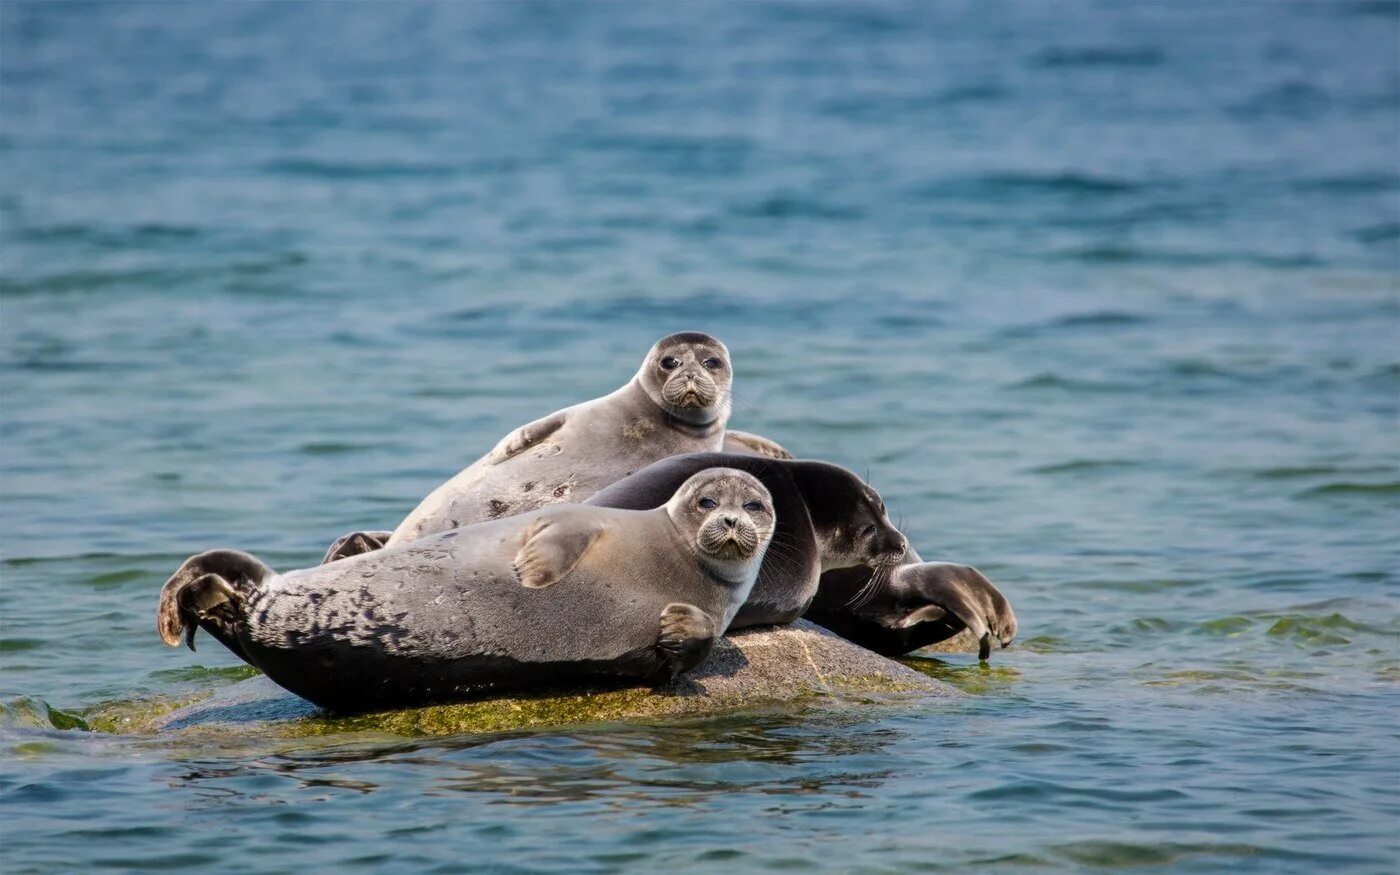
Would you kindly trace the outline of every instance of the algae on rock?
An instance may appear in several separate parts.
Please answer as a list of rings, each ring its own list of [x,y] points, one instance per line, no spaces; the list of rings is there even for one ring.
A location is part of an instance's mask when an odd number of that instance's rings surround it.
[[[198,702],[152,711],[144,717],[131,713],[105,719],[90,718],[95,727],[130,732],[176,731],[185,734],[312,736],[351,732],[371,732],[401,735],[439,735],[496,732],[539,727],[712,715],[785,702],[855,695],[894,695],[957,696],[955,688],[851,643],[807,621],[787,626],[744,630],[722,639],[704,664],[662,688],[630,687],[589,691],[541,692],[484,698],[459,703],[351,716],[334,716],[258,677],[231,685]]]

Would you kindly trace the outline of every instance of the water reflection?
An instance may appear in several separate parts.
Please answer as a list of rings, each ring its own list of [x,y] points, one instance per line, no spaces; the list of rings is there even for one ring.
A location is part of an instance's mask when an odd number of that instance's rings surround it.
[[[373,739],[300,739],[258,752],[247,745],[228,747],[212,760],[203,749],[182,755],[176,746],[171,760],[183,767],[170,783],[197,793],[212,787],[221,793],[262,798],[270,791],[266,779],[273,775],[297,789],[335,788],[371,793],[382,785],[371,776],[414,773],[424,793],[474,794],[519,806],[621,797],[653,798],[658,804],[686,806],[717,793],[744,792],[772,795],[833,794],[852,797],[877,788],[894,772],[885,751],[904,740],[908,733],[872,723],[875,712],[859,709],[847,713],[828,709],[739,716],[647,726],[606,726],[564,733],[513,733],[387,742]],[[257,792],[241,789],[252,782]]]

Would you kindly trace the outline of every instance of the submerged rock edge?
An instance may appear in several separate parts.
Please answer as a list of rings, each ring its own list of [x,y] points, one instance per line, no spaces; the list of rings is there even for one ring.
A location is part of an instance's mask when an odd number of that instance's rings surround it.
[[[724,638],[701,667],[660,688],[630,687],[584,691],[543,691],[478,699],[459,703],[349,716],[330,715],[261,677],[233,684],[192,702],[189,698],[177,703],[127,703],[121,712],[88,716],[94,730],[132,734],[177,733],[185,735],[265,733],[289,738],[365,732],[412,736],[488,733],[544,727],[716,715],[779,703],[816,702],[824,698],[852,696],[874,702],[918,696],[951,697],[964,695],[952,686],[858,646],[810,622],[800,621],[791,625],[745,630]]]

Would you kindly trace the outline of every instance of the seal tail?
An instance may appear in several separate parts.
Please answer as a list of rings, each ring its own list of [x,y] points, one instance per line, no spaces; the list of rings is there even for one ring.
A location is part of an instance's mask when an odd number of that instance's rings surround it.
[[[183,635],[184,642],[193,652],[195,631],[202,628],[236,655],[249,661],[236,634],[243,620],[246,605],[262,583],[274,573],[268,566],[249,554],[233,550],[212,550],[191,557],[171,576],[162,589],[157,614],[157,628],[164,642],[171,646],[178,646]]]

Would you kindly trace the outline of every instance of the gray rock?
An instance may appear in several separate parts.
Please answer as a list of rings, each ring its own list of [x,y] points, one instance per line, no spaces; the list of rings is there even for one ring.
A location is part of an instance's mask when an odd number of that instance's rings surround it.
[[[586,692],[573,691],[490,697],[463,703],[347,717],[332,717],[260,677],[233,684],[200,701],[178,707],[136,707],[87,715],[93,728],[130,733],[175,732],[190,736],[275,735],[296,737],[358,731],[407,735],[434,735],[504,731],[534,727],[720,714],[780,703],[850,698],[877,700],[961,695],[954,687],[853,644],[807,621],[786,626],[745,630],[724,638],[702,666],[661,689],[634,687]]]

